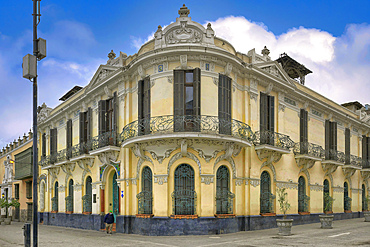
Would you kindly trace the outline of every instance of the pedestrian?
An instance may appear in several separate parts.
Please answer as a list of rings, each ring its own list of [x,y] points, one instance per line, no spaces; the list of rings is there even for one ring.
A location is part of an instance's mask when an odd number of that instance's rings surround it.
[[[107,234],[112,234],[113,223],[115,222],[115,218],[114,215],[111,210],[110,210],[108,214],[105,215],[104,219],[104,223],[106,223],[106,230]]]

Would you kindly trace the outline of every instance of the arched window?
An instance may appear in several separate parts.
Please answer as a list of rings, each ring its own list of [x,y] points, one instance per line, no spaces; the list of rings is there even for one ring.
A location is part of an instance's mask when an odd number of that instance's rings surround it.
[[[364,184],[362,184],[362,211],[367,211],[368,209],[368,204],[366,198],[366,189]]]
[[[138,201],[138,213],[141,214],[152,214],[152,173],[151,169],[147,166],[143,168],[142,172],[141,181],[142,191],[137,195]]]
[[[196,197],[197,199],[196,193],[194,189],[194,170],[190,165],[186,164],[181,164],[176,168],[174,176],[174,192],[172,193],[173,207],[173,215],[196,215]]]
[[[330,187],[329,182],[326,178],[324,181],[324,183],[323,200],[323,207],[324,211],[323,209],[324,212],[326,208],[328,212],[329,211],[332,211],[332,208],[327,207],[328,201],[328,200],[332,199],[330,197]]]
[[[58,190],[59,184],[58,186],[58,181],[56,181],[54,187],[54,197],[50,200],[52,200],[52,211],[54,212],[58,212]]]
[[[83,212],[86,213],[91,213],[92,211],[92,179],[89,175],[86,179],[85,186],[85,194],[82,198],[83,202]]]
[[[350,211],[351,209],[351,203],[352,199],[349,196],[349,191],[348,184],[346,181],[344,184],[344,211]]]
[[[298,182],[298,212],[309,212],[309,198],[306,194],[306,182],[304,177],[302,176],[300,176]]]
[[[66,203],[66,212],[71,213],[73,212],[73,179],[70,179],[68,185],[68,195],[65,199]]]
[[[260,211],[262,214],[265,213],[273,213],[273,204],[275,197],[271,192],[271,181],[269,173],[267,171],[263,171],[261,175],[260,197]]]
[[[234,194],[230,192],[229,171],[227,167],[223,165],[218,168],[216,176],[217,177],[216,192],[216,214],[232,214],[233,212],[233,199],[235,196]]]

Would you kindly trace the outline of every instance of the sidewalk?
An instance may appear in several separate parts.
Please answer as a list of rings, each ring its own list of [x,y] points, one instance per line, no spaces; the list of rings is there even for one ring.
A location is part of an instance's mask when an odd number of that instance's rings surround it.
[[[131,235],[117,233],[112,235],[108,235],[104,232],[40,225],[39,228],[39,246],[85,246],[92,247],[97,246],[101,247],[106,246],[163,246],[167,247],[194,246],[202,247],[215,246],[246,246],[250,247],[255,246],[337,246],[370,246],[370,222],[364,222],[364,218],[358,218],[354,219],[334,221],[334,229],[320,229],[320,223],[293,226],[292,231],[292,236],[281,237],[277,235],[277,228],[264,230],[241,232],[230,234],[215,235],[193,236],[150,237],[130,234]],[[13,222],[11,226],[0,225],[0,247],[15,246],[23,246],[23,223]]]

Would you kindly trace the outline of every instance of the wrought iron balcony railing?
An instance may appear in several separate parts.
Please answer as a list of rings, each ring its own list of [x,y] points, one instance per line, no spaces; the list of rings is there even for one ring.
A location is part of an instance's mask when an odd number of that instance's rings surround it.
[[[123,142],[130,139],[138,136],[147,135],[163,134],[177,132],[198,132],[208,134],[224,134],[250,141],[254,141],[254,135],[249,125],[240,121],[232,119],[230,120],[222,119],[215,116],[192,116],[188,115],[180,116],[167,115],[165,116],[159,116],[135,121],[126,125],[120,135],[119,140]]]
[[[57,163],[69,160],[71,156],[71,150],[70,148],[68,149],[64,149],[57,152],[56,160],[56,164]]]
[[[172,195],[173,214],[176,215],[196,215],[196,213],[197,195],[195,191],[191,190],[187,190],[183,189],[185,190],[179,190],[172,192],[171,197]]]
[[[84,142],[73,146],[70,148],[70,152],[71,158],[74,158],[80,156],[84,154],[88,154],[89,153],[89,149],[86,143]]]
[[[362,161],[361,157],[360,157],[353,155],[345,155],[345,165],[350,165],[355,166],[361,168],[362,166]]]
[[[56,152],[51,154],[50,155],[49,164],[53,164],[57,162],[58,153]]]
[[[39,165],[42,167],[46,166],[50,164],[50,155],[46,156],[41,156],[41,158],[39,162]]]
[[[66,207],[66,212],[73,212],[73,198],[70,194],[69,196],[65,197]]]
[[[267,131],[258,131],[255,133],[255,137],[254,144],[257,145],[261,145],[266,144],[277,147],[288,149],[292,148],[295,144],[293,140],[291,140],[289,136],[275,132],[269,131],[265,130]]]
[[[363,159],[362,162],[362,168],[370,168],[370,160],[367,160]]]
[[[148,191],[143,191],[138,194],[137,193],[138,205],[138,214],[152,214],[152,192]]]
[[[91,151],[94,150],[104,147],[109,146],[117,146],[118,144],[117,139],[117,135],[115,131],[109,131],[94,137],[90,140],[87,141],[86,146],[87,150]]]
[[[337,161],[343,163],[345,163],[345,156],[344,152],[339,151],[332,149],[328,149],[330,150],[325,150],[325,159],[328,160],[332,160]]]
[[[53,197],[52,199],[51,197],[52,207],[52,211],[56,211],[57,213],[58,209],[58,197]]]
[[[85,194],[82,198],[83,202],[83,212],[92,212],[92,201],[91,197],[93,197],[89,194]]]
[[[228,190],[217,190],[216,195],[216,214],[233,214],[233,200],[235,196],[235,194],[234,194]]]
[[[274,211],[274,201],[276,197],[275,195],[274,195],[270,192],[263,192],[260,197],[260,208],[261,214],[268,213],[273,213]]]
[[[304,194],[303,195],[299,195],[298,200],[298,212],[309,212],[309,205],[310,197]]]
[[[319,158],[323,158],[323,157],[325,153],[323,148],[319,145],[308,142],[297,142],[299,143],[295,143],[294,148],[293,150],[295,155],[301,154],[305,154]]]

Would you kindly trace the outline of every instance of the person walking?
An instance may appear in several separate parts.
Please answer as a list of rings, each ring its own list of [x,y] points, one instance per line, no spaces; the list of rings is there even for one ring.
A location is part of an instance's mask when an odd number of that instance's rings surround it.
[[[113,223],[115,222],[115,218],[114,215],[111,210],[110,210],[108,214],[105,215],[104,219],[104,223],[106,223],[106,230],[107,234],[112,234]]]

